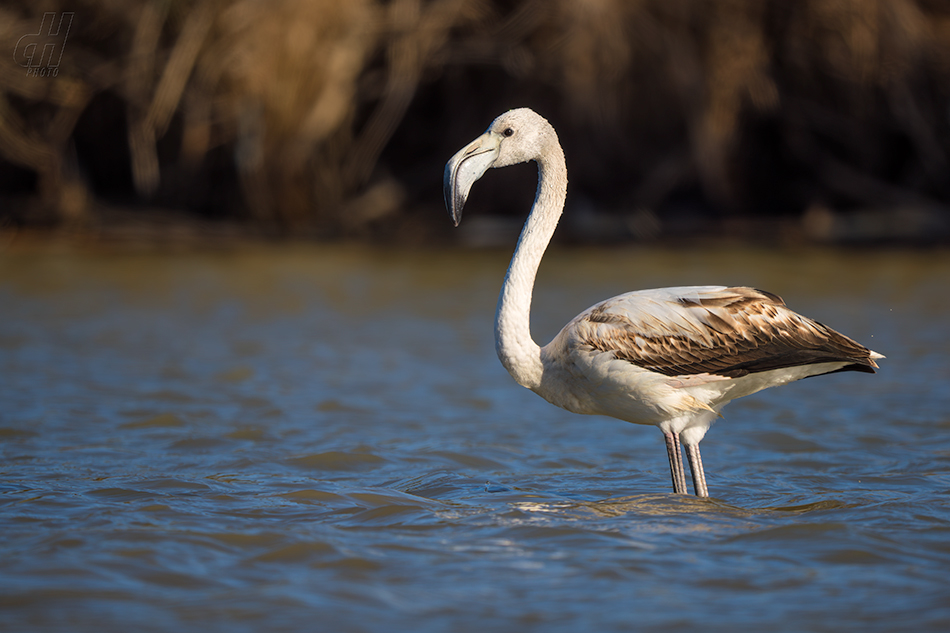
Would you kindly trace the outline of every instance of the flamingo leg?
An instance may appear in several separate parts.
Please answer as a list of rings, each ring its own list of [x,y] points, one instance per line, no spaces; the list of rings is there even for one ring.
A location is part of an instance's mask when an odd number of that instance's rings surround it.
[[[698,444],[687,444],[686,447],[687,456],[689,461],[695,494],[699,497],[709,497],[708,490],[706,483],[705,476]]]
[[[669,433],[664,433],[668,454],[674,491],[677,494],[687,494],[684,466],[683,464],[680,440],[677,434]]]

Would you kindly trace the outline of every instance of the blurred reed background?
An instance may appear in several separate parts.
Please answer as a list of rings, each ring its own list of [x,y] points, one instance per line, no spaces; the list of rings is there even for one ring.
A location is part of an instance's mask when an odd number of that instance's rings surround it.
[[[5,228],[39,227],[103,233],[120,226],[230,226],[245,234],[420,240],[449,225],[440,219],[442,166],[447,158],[507,108],[529,105],[553,121],[565,146],[571,178],[569,239],[657,239],[683,233],[848,241],[948,241],[950,218],[950,3],[934,0],[522,0],[6,0],[0,14],[0,222]],[[16,56],[23,36],[37,33],[45,12],[75,12],[56,77],[31,75]],[[483,203],[500,215],[524,217],[535,179],[518,171],[484,185]]]

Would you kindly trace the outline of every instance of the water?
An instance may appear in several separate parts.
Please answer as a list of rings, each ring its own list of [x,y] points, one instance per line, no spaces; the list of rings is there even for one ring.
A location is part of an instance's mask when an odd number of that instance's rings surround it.
[[[276,246],[211,253],[111,253],[48,249],[9,250],[0,259],[0,631],[414,631],[777,631],[943,631],[950,628],[950,348],[948,337],[950,254],[909,252],[566,250],[552,252],[543,264],[535,300],[534,335],[545,342],[573,315],[599,299],[639,287],[703,283],[747,283],[781,294],[794,307],[888,355],[878,375],[843,374],[808,380],[732,403],[702,443],[711,500],[672,495],[662,436],[656,429],[560,411],[513,383],[496,360],[491,339],[493,308],[508,253],[454,250],[423,252]]]

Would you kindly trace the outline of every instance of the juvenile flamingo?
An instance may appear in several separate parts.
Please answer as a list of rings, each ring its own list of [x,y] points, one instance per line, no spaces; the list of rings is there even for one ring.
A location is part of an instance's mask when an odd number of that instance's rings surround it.
[[[548,345],[539,348],[530,335],[529,314],[536,272],[563,210],[567,187],[565,159],[555,131],[546,119],[526,107],[504,113],[493,121],[488,130],[448,160],[443,177],[446,206],[457,227],[472,184],[489,169],[535,160],[539,170],[539,182],[534,203],[518,241],[501,290],[495,320],[496,352],[514,380],[557,406],[579,414],[601,414],[633,423],[658,426],[664,434],[675,494],[687,492],[681,445],[685,446],[696,496],[709,496],[698,445],[727,402],[770,387],[812,376],[850,370],[873,373],[882,355],[821,324],[789,310],[779,296],[747,287],[695,286],[634,291],[600,302],[572,319]]]

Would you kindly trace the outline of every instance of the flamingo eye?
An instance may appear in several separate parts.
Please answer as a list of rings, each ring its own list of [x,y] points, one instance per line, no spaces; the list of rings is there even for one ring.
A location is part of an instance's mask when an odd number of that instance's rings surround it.
[[[511,127],[507,128],[503,131],[503,135],[506,137],[510,137],[514,134],[514,130]]]

